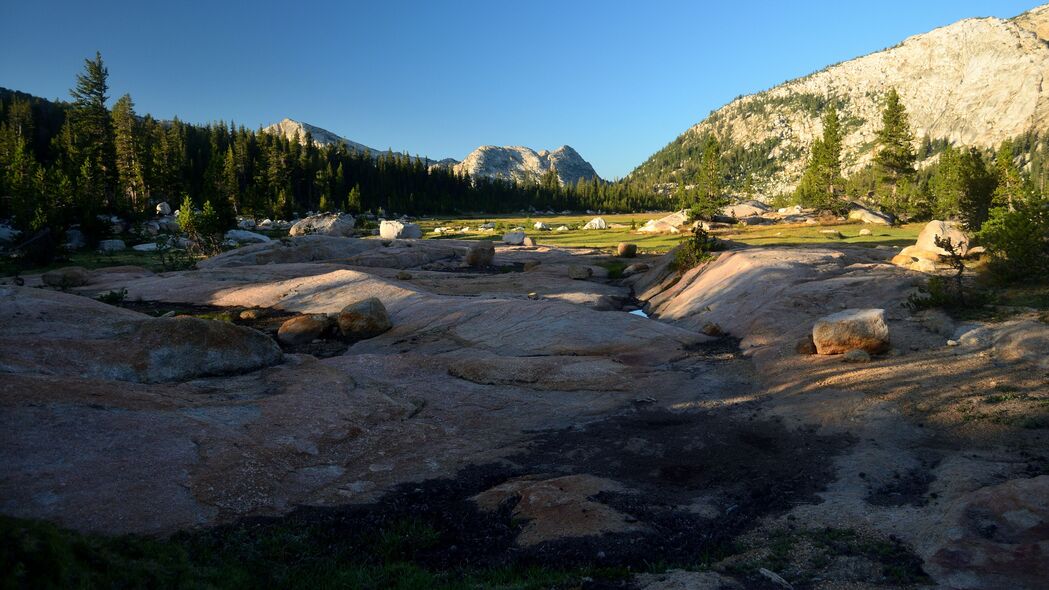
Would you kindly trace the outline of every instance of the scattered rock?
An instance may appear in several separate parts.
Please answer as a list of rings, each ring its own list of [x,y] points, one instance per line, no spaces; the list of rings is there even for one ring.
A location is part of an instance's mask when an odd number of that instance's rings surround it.
[[[862,221],[863,223],[885,225],[892,225],[894,219],[889,215],[871,210],[857,203],[851,203],[848,219]]]
[[[268,316],[268,312],[263,309],[247,309],[240,312],[238,316],[240,320],[251,321],[262,319]]]
[[[159,244],[156,242],[145,242],[147,243],[137,244],[132,246],[132,250],[140,252],[156,252],[159,248]]]
[[[963,256],[967,254],[970,240],[955,223],[933,220],[928,223],[920,233],[914,246],[916,251],[928,252],[940,256],[947,256],[947,251],[935,245],[935,237],[949,238],[955,247],[956,251]]]
[[[407,271],[402,270],[397,273],[396,278],[399,280],[412,280],[412,274]]]
[[[738,204],[727,206],[722,209],[722,214],[730,218],[738,219],[742,219],[756,216],[760,216],[772,209],[760,201],[754,200],[749,200]]]
[[[636,244],[623,242],[617,245],[617,256],[625,258],[632,258],[636,256],[638,248]]]
[[[582,228],[584,230],[602,230],[607,229],[607,224],[603,218],[599,217],[595,217],[584,225]]]
[[[535,222],[533,226],[533,229],[540,231],[550,231],[550,229],[548,225],[542,222]]]
[[[508,245],[522,245],[526,235],[524,232],[515,232],[517,231],[504,234],[503,238],[503,242]]]
[[[860,230],[859,229],[858,235],[861,236],[871,236],[873,233],[870,229],[864,228]]]
[[[354,341],[372,338],[389,330],[392,326],[389,316],[385,307],[378,298],[373,297],[347,305],[338,315],[337,319],[339,330],[343,337]]]
[[[589,266],[579,265],[570,265],[568,269],[568,275],[571,279],[580,280],[590,279],[593,274],[593,270]]]
[[[392,240],[393,239],[418,239],[422,238],[422,233],[421,229],[417,224],[411,223],[404,223],[400,221],[383,220],[380,224],[379,234],[382,239]]]
[[[171,215],[172,211],[170,205],[166,202],[161,202],[156,205],[155,210],[156,214],[164,216]]]
[[[798,340],[795,346],[795,352],[801,355],[813,355],[817,354],[817,350],[811,334]]]
[[[812,338],[818,353],[822,355],[844,353],[853,349],[860,349],[872,354],[884,353],[889,347],[889,331],[885,319],[885,311],[881,309],[848,309],[817,320],[812,331]]]
[[[98,245],[98,251],[105,253],[109,253],[123,251],[128,248],[123,240],[115,239],[101,240]]]
[[[717,323],[711,322],[707,322],[702,329],[702,333],[708,336],[715,337],[720,337],[725,335],[724,331]]]
[[[701,572],[680,570],[670,570],[663,573],[640,574],[635,576],[634,580],[637,590],[742,590],[742,586],[738,583],[715,572],[705,571]]]
[[[531,237],[527,236],[522,240],[522,245],[526,247],[536,247],[537,245],[536,241]]]
[[[633,263],[624,268],[622,272],[622,277],[628,277],[637,274],[645,272],[649,270],[649,265],[645,263]]]
[[[290,236],[312,235],[322,235],[344,237],[354,236],[355,220],[351,214],[324,213],[307,217],[293,224],[288,232]]]
[[[282,323],[277,333],[277,338],[281,343],[292,346],[298,346],[307,344],[321,337],[331,326],[331,320],[325,315],[301,315],[289,319]]]
[[[87,270],[82,267],[76,266],[70,266],[48,271],[42,275],[42,280],[45,285],[61,289],[65,289],[87,285],[90,281],[90,275]]]
[[[464,258],[465,262],[468,266],[478,268],[490,266],[493,261],[495,252],[494,243],[489,240],[482,240],[471,244]]]

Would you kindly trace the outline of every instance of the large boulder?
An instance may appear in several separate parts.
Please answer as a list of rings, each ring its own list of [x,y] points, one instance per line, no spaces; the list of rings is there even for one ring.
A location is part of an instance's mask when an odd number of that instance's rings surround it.
[[[378,298],[372,297],[348,305],[339,312],[337,319],[339,330],[343,337],[354,341],[372,338],[389,330],[392,326],[387,310]]]
[[[503,239],[503,243],[510,245],[522,245],[525,239],[526,235],[524,232],[515,231],[504,234]]]
[[[349,237],[354,235],[355,220],[352,215],[335,213],[324,213],[307,217],[295,223],[289,230],[290,236],[311,235],[321,235]]]
[[[935,237],[949,238],[959,254],[963,255],[967,254],[970,240],[960,228],[955,223],[933,220],[926,225],[919,235],[915,245],[915,250],[945,256],[949,253],[945,250],[935,245]]]
[[[172,211],[170,205],[166,202],[161,202],[156,205],[155,211],[157,215],[165,216],[171,215]]]
[[[617,245],[617,256],[627,258],[632,258],[636,256],[638,249],[636,244],[623,242]]]
[[[469,266],[477,268],[482,268],[491,265],[493,261],[495,252],[494,243],[489,240],[482,240],[469,247],[464,258],[465,263]]]
[[[857,348],[872,354],[884,353],[889,347],[889,330],[885,320],[885,309],[848,309],[817,320],[812,330],[812,337],[818,354],[824,355],[845,353]]]
[[[302,315],[291,318],[282,323],[278,330],[277,337],[280,342],[288,345],[295,346],[307,344],[321,337],[331,325],[331,320],[325,315],[319,314]]]
[[[581,229],[588,230],[602,230],[607,229],[607,224],[603,218],[599,217],[595,217],[584,225]]]
[[[770,207],[759,201],[755,200],[749,200],[738,204],[726,206],[722,210],[722,214],[730,218],[741,219],[759,216],[770,211]]]
[[[240,244],[263,243],[271,241],[271,238],[262,234],[240,229],[231,229],[226,232],[224,236],[225,239]]]
[[[662,220],[650,220],[640,227],[637,231],[638,233],[655,234],[674,234],[681,233],[677,226],[671,224],[661,219]]]
[[[892,225],[893,221],[892,217],[886,214],[869,209],[866,207],[857,203],[851,203],[848,218],[851,220],[857,220],[869,224]]]
[[[395,239],[418,239],[422,238],[422,233],[421,229],[417,224],[411,223],[406,223],[394,220],[381,220],[379,231],[381,238],[390,240]]]
[[[90,276],[88,272],[85,268],[77,266],[70,266],[48,271],[41,276],[42,280],[45,285],[61,289],[65,289],[82,286],[88,284],[90,280]]]
[[[533,229],[540,231],[550,231],[550,227],[546,224],[542,222],[535,222],[533,226]]]

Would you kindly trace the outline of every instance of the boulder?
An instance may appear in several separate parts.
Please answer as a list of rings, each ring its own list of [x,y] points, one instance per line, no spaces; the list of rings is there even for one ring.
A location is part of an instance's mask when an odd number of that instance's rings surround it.
[[[522,245],[526,236],[525,232],[519,232],[515,231],[504,234],[503,239],[503,243],[510,245]]]
[[[76,266],[70,266],[48,271],[42,275],[42,280],[45,285],[61,289],[65,289],[87,285],[90,281],[90,275],[87,270],[82,267]]]
[[[167,216],[172,214],[172,210],[170,206],[167,202],[161,202],[156,205],[155,211],[157,215]]]
[[[86,246],[86,239],[83,233],[77,228],[71,228],[65,231],[65,239],[66,241],[64,247],[68,250],[73,251],[81,249]]]
[[[707,571],[701,571],[670,570],[662,573],[649,573],[636,575],[634,579],[634,586],[639,590],[742,590],[743,586],[733,580],[715,572]]]
[[[622,272],[622,277],[627,277],[644,272],[649,271],[649,265],[644,263],[635,263],[627,266]]]
[[[548,225],[542,222],[537,222],[533,225],[533,229],[540,231],[550,231],[550,229]]]
[[[563,225],[556,227],[555,231],[561,232],[565,231],[569,231],[569,229],[571,229],[564,225]]]
[[[348,305],[339,312],[337,319],[339,330],[343,337],[354,341],[372,338],[381,334],[391,329],[392,325],[386,308],[378,298],[372,297]]]
[[[573,264],[568,267],[568,275],[571,279],[578,280],[583,280],[588,279],[593,275],[593,271],[589,266]]]
[[[928,223],[921,231],[914,246],[915,251],[921,251],[946,257],[947,251],[935,245],[935,238],[938,236],[942,238],[949,238],[954,245],[957,252],[963,256],[967,254],[970,240],[955,223],[933,220]]]
[[[420,227],[416,224],[399,221],[384,220],[380,222],[379,234],[382,239],[418,239],[422,238],[422,232]]]
[[[8,244],[13,243],[17,239],[21,232],[7,225],[0,224],[0,244]]]
[[[128,248],[123,240],[115,239],[101,240],[98,245],[98,249],[100,252],[107,253],[123,251]]]
[[[241,244],[262,243],[271,241],[271,238],[262,234],[240,229],[230,229],[224,235],[225,239]]]
[[[584,230],[603,230],[608,228],[607,224],[603,218],[599,217],[595,217],[584,225],[582,228]]]
[[[730,218],[741,219],[763,215],[771,210],[770,207],[756,200],[749,200],[738,204],[727,206],[722,209],[722,214]]]
[[[851,203],[848,215],[848,219],[852,220],[856,220],[869,224],[892,225],[893,221],[892,217],[886,214],[869,209],[864,206],[857,203]]]
[[[490,266],[493,262],[495,251],[493,242],[489,240],[482,240],[470,246],[464,258],[466,265],[476,268],[480,268]]]
[[[301,315],[289,319],[282,323],[277,333],[277,338],[281,343],[292,346],[297,346],[307,344],[321,337],[331,324],[330,319],[324,315]]]
[[[132,250],[139,252],[153,252],[158,250],[159,246],[157,242],[147,242],[145,243],[139,244],[132,246]]]
[[[640,227],[637,231],[638,233],[653,234],[674,234],[681,233],[677,226],[672,225],[664,220],[650,220]]]
[[[889,349],[889,330],[885,320],[885,309],[848,309],[817,320],[812,330],[812,338],[818,354],[824,355],[844,353],[854,349],[859,349],[875,355]]]
[[[870,354],[864,350],[860,349],[853,349],[844,353],[843,358],[844,362],[853,363],[865,363],[870,362],[871,358]]]
[[[522,245],[528,247],[535,247],[538,245],[534,238],[530,237],[531,236],[526,236],[522,241]]]
[[[632,243],[626,243],[625,242],[617,244],[617,256],[625,258],[634,258],[637,254],[637,245]]]
[[[860,236],[870,236],[872,235],[872,231],[870,229],[864,228],[858,232],[859,237]]]
[[[842,239],[846,237],[837,230],[829,229],[827,230],[820,230],[820,234],[826,237],[836,239]]]
[[[237,225],[239,229],[246,230],[252,230],[256,228],[256,223],[254,219],[246,218],[238,221]]]
[[[771,218],[755,215],[739,219],[743,225],[749,226],[771,225],[776,223],[776,220]]]
[[[998,359],[1008,362],[1021,362],[1028,361],[1040,363],[1044,368],[1049,368],[1049,324],[1033,320],[1007,321],[994,331],[993,342],[995,354]]]
[[[349,237],[354,235],[355,219],[351,214],[330,213],[313,215],[300,220],[290,227],[289,233],[291,236],[310,235],[321,235]]]

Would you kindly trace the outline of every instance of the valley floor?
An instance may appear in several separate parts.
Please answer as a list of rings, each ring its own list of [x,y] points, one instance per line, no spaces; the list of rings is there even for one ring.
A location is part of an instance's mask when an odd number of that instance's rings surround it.
[[[88,284],[62,292],[41,288],[38,275],[0,281],[0,373],[0,566],[12,585],[432,588],[888,588],[1038,588],[1049,575],[1049,391],[1044,353],[1049,326],[1023,312],[1002,323],[962,323],[902,306],[924,276],[887,263],[895,251],[836,241],[801,247],[739,245],[696,269],[678,273],[665,255],[618,260],[599,248],[497,246],[493,263],[480,269],[462,265],[472,240],[378,240],[310,236],[244,247],[198,263],[198,270],[159,273],[133,265],[93,269]],[[818,318],[845,308],[885,308],[893,349],[864,365],[794,351]],[[394,327],[379,336],[349,344],[330,337],[279,348],[271,338],[284,320],[302,314],[331,314],[366,296],[383,301]],[[623,262],[642,262],[649,269],[615,280]],[[954,332],[969,334],[956,346],[945,345]],[[640,304],[652,319],[626,313]],[[116,291],[108,304],[91,298]],[[887,230],[885,241],[906,239]]]

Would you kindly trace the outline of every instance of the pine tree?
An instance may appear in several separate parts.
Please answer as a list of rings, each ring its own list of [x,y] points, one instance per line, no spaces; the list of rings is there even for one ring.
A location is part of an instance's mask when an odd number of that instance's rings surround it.
[[[887,94],[882,117],[882,127],[877,134],[877,140],[880,147],[874,159],[882,181],[890,187],[884,206],[897,214],[903,212],[908,208],[903,199],[912,195],[901,194],[899,190],[901,181],[914,173],[914,166],[916,158],[913,147],[914,138],[909,125],[909,118],[896,90],[892,87]]]
[[[717,214],[726,205],[728,200],[725,196],[723,190],[723,165],[720,144],[715,137],[710,137],[707,142],[702,155],[697,182],[697,190],[693,192],[691,209],[694,217],[707,217]]]
[[[349,192],[347,198],[347,203],[346,207],[348,212],[355,213],[359,213],[362,209],[360,184],[355,184],[353,188]]]
[[[809,161],[795,192],[795,198],[798,203],[808,207],[833,210],[839,209],[838,194],[844,182],[841,177],[841,156],[842,142],[839,119],[836,109],[832,104],[823,116],[823,136],[814,141]]]
[[[122,195],[126,201],[126,206],[132,213],[139,214],[145,212],[148,196],[143,173],[138,124],[131,95],[125,94],[115,103],[112,114],[116,162],[118,177],[118,193]]]
[[[996,188],[992,196],[992,206],[1014,208],[1016,203],[1026,199],[1030,192],[1023,176],[1014,161],[1014,143],[1010,139],[1002,143],[995,155],[994,172],[996,179]]]
[[[227,147],[224,159],[222,175],[222,183],[224,191],[222,196],[228,201],[234,215],[238,214],[240,210],[240,190],[236,160],[232,145]]]
[[[115,177],[115,152],[110,114],[106,106],[108,87],[108,71],[103,63],[101,54],[96,52],[95,59],[85,59],[85,71],[77,76],[76,85],[70,92],[74,102],[70,115],[72,127],[75,159],[80,168],[78,190],[81,196],[82,213],[87,217],[106,205],[114,193]]]

